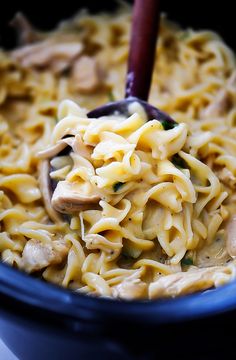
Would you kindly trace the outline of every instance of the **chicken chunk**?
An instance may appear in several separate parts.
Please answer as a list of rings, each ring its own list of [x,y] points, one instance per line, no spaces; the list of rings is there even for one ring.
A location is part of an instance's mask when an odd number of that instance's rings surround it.
[[[236,215],[233,215],[229,222],[227,226],[227,233],[226,248],[230,256],[235,258],[236,256]]]
[[[95,59],[91,57],[87,56],[81,56],[79,59],[74,62],[72,69],[72,77],[71,77],[73,89],[76,91],[87,93],[90,93],[96,90],[101,83],[102,81],[99,71],[98,65]]]
[[[232,173],[232,172],[225,167],[223,168],[217,172],[218,176],[221,181],[232,189],[235,190],[236,186],[236,178]]]
[[[62,213],[72,213],[91,208],[91,206],[99,202],[100,196],[94,192],[90,184],[86,182],[82,184],[71,183],[67,181],[60,181],[57,185],[52,197],[52,205],[54,209]]]
[[[205,110],[204,113],[204,117],[207,118],[218,117],[223,115],[228,108],[230,103],[230,99],[227,90],[223,89],[217,95],[215,101],[210,104]]]
[[[70,67],[73,61],[81,54],[83,47],[81,43],[73,41],[61,42],[57,38],[57,41],[53,40],[47,40],[28,45],[17,49],[11,52],[11,56],[20,63],[22,67],[29,68],[40,68],[38,69],[46,68],[50,69],[53,73],[60,73]]]
[[[116,297],[124,299],[130,300],[134,298],[144,298],[146,294],[147,289],[147,285],[139,279],[135,279],[128,281],[124,281],[120,284],[114,287],[113,290],[113,296]]]
[[[140,268],[131,275],[126,278],[119,284],[113,287],[112,291],[114,297],[130,300],[134,298],[143,298],[147,296],[147,284],[140,279],[141,275],[142,277],[143,270],[144,269]]]
[[[68,252],[68,247],[62,242],[56,240],[49,243],[43,243],[38,240],[30,239],[26,244],[23,251],[22,258],[22,266],[26,271],[31,272],[37,271],[42,269],[50,265],[57,264],[61,263],[67,254]]]

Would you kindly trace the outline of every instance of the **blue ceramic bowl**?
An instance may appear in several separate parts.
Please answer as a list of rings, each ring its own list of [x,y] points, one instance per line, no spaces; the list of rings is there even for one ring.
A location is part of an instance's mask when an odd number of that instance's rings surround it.
[[[151,301],[122,301],[86,296],[66,290],[40,280],[0,263],[0,336],[14,353],[22,360],[34,360],[113,359],[156,359],[160,358],[187,359],[225,359],[234,349],[234,333],[231,329],[236,319],[236,281],[220,288],[174,299]],[[233,5],[226,1],[224,7],[211,9],[205,6],[208,1],[199,0],[195,2],[184,1],[176,2],[165,0],[163,6],[165,11],[185,25],[191,25],[196,28],[209,28],[219,31],[231,46],[235,45],[230,16],[234,17]],[[12,2],[10,8],[5,7],[0,16],[0,31],[7,36],[3,37],[5,46],[12,46],[12,34],[7,32],[5,25],[16,10],[24,10],[36,25],[43,28],[53,26],[59,19],[72,15],[82,4],[95,10],[113,6],[115,2],[109,1],[96,2],[87,0],[74,4],[72,1],[57,3],[50,17],[45,17],[45,8],[41,4],[33,6],[20,2],[16,5]]]
[[[231,317],[235,317],[234,310],[236,306],[236,281],[220,288],[174,299],[151,301],[122,301],[85,296],[53,285],[32,277],[6,265],[0,263],[0,335],[9,348],[22,360],[81,359],[92,359],[96,356],[100,359],[156,359],[160,352],[160,344],[168,349],[168,353],[182,358],[186,355],[179,346],[184,340],[185,347],[196,347],[196,341],[204,344],[207,338],[208,345],[217,343],[217,339],[229,342],[230,336],[227,332],[227,327]],[[196,349],[190,359],[201,358]],[[212,348],[209,354],[204,349],[204,354],[212,355]],[[215,354],[214,359],[218,358]]]

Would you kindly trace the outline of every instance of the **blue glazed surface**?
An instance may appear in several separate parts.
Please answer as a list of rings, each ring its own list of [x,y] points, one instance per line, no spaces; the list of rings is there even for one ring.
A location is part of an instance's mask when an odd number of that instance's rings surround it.
[[[0,263],[0,335],[4,341],[20,360],[52,360],[95,359],[143,359],[155,359],[161,354],[166,355],[167,348],[169,355],[176,358],[189,359],[189,351],[185,350],[190,348],[191,354],[191,359],[217,359],[226,356],[226,349],[222,337],[224,336],[228,343],[235,344],[230,338],[233,334],[228,324],[236,318],[236,281],[217,289],[174,299],[151,301],[122,301],[100,298],[94,298],[69,291],[47,283]],[[196,347],[196,343],[204,345],[204,357],[202,357],[202,347]],[[184,351],[179,345],[184,344]]]

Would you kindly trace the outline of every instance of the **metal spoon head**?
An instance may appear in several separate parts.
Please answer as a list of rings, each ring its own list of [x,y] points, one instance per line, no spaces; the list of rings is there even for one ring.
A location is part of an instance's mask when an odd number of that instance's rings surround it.
[[[123,115],[128,117],[132,115],[132,109],[131,105],[134,103],[137,103],[142,106],[147,116],[148,121],[155,119],[161,122],[163,126],[166,130],[174,128],[177,124],[168,114],[153,106],[146,102],[135,97],[129,97],[121,101],[112,102],[108,103],[89,112],[87,115],[90,118],[98,118],[103,116],[116,115]]]

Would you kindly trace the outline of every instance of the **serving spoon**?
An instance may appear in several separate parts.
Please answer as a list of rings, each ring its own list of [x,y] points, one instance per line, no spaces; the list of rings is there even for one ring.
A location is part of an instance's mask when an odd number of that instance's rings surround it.
[[[125,99],[120,101],[110,102],[89,112],[87,116],[91,118],[98,118],[98,117],[111,115],[115,113],[127,116],[131,115],[130,110],[130,105],[135,102],[141,105],[145,111],[148,120],[155,119],[159,120],[163,125],[166,130],[174,127],[176,123],[169,115],[151,105],[147,101],[150,88],[154,64],[155,58],[156,45],[158,34],[160,15],[160,0],[135,0],[133,11],[131,36],[128,63],[128,68],[126,78]]]
[[[131,36],[128,63],[128,67],[126,79],[125,96],[123,100],[108,103],[93,110],[86,115],[90,118],[97,118],[116,114],[128,117],[133,114],[132,104],[137,103],[142,107],[146,114],[148,120],[158,119],[161,122],[165,130],[173,129],[177,124],[169,115],[157,108],[151,105],[147,102],[151,81],[154,64],[160,17],[160,0],[135,0],[133,11]],[[53,168],[49,165],[49,161],[45,161],[41,163],[40,176],[41,189],[46,207],[49,215],[54,220],[58,219],[58,212],[68,214],[96,206],[99,200],[98,196],[95,195],[79,193],[72,188],[73,185],[65,182],[56,182],[50,178],[49,174]],[[56,156],[68,155],[71,149],[70,142],[73,139],[69,137],[61,140],[63,141],[51,148],[51,159]]]

